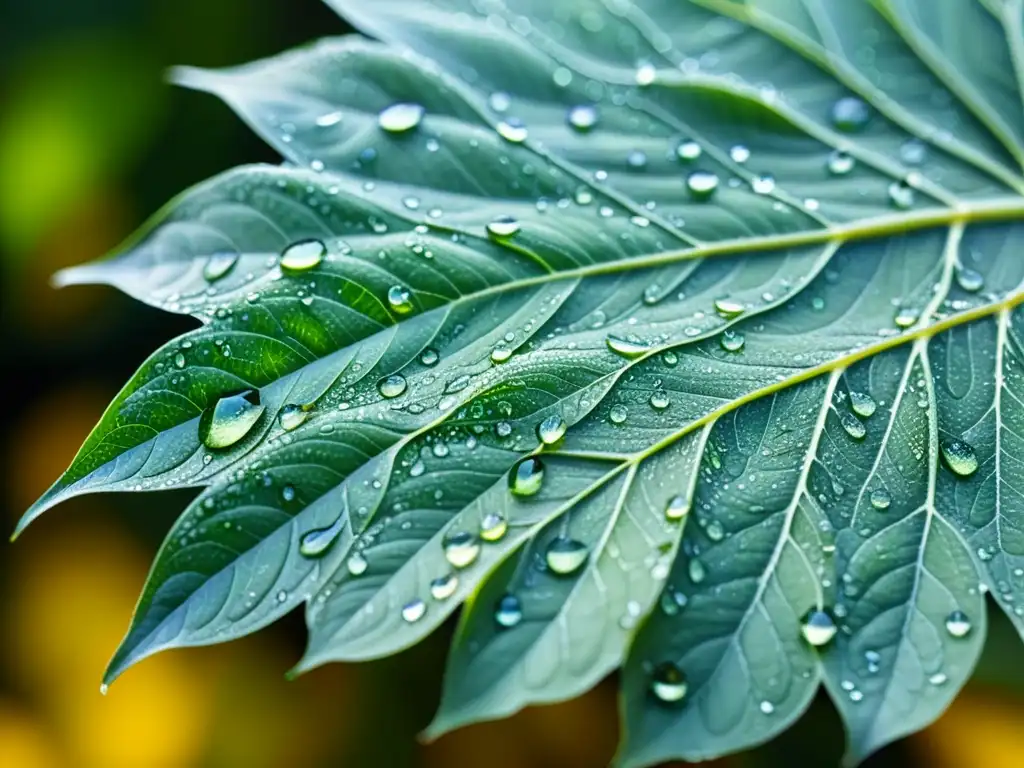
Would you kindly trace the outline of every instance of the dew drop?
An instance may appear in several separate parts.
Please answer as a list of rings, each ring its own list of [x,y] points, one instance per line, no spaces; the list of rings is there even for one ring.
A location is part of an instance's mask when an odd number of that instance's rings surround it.
[[[518,118],[510,117],[498,123],[496,129],[500,136],[508,142],[517,144],[525,142],[528,137],[528,130],[524,123]]]
[[[629,167],[634,170],[643,170],[647,165],[647,155],[643,152],[639,150],[634,150],[627,155],[626,162]]]
[[[838,413],[841,424],[848,435],[855,440],[863,440],[868,432],[863,422],[851,413],[841,409]]]
[[[186,360],[184,354],[179,352],[174,355],[174,363],[175,367],[179,369],[183,369],[186,364]]]
[[[357,577],[365,573],[369,565],[367,559],[359,552],[354,552],[348,559],[346,563],[346,567],[351,576]]]
[[[425,366],[431,367],[439,362],[439,355],[437,351],[431,348],[427,348],[420,354],[419,359],[420,363]]]
[[[628,414],[628,410],[626,406],[622,404],[614,404],[609,411],[609,420],[614,424],[618,425],[623,423],[627,420]]]
[[[769,174],[762,174],[751,178],[751,190],[756,194],[763,195],[771,194],[775,190],[776,184],[775,178]]]
[[[745,310],[744,305],[740,302],[727,298],[719,298],[714,301],[715,311],[722,317],[726,319],[732,319],[741,315]]]
[[[297,242],[287,247],[281,255],[280,266],[285,270],[291,272],[302,272],[313,268],[320,264],[326,252],[326,248],[322,240],[310,239]]]
[[[662,662],[655,667],[651,675],[650,690],[656,699],[665,704],[677,704],[685,698],[687,691],[687,681],[685,675],[676,664],[669,662]]]
[[[447,535],[443,544],[444,555],[447,561],[456,569],[463,569],[473,564],[479,555],[481,547],[479,542],[474,535],[468,532],[461,531]]]
[[[241,440],[250,432],[265,410],[265,406],[261,404],[258,391],[248,390],[242,393],[219,398],[215,404],[205,410],[200,418],[198,427],[200,440],[208,448],[216,450],[228,448]]]
[[[703,171],[694,171],[686,178],[686,186],[692,197],[698,200],[709,200],[718,187],[719,179],[717,175],[711,172]]]
[[[726,330],[720,335],[719,340],[721,348],[729,352],[738,352],[742,350],[745,344],[745,336],[738,331]]]
[[[700,584],[706,576],[706,570],[702,562],[698,558],[694,557],[689,560],[688,567],[688,575],[692,584]]]
[[[635,82],[637,86],[646,87],[654,83],[657,77],[657,70],[654,65],[648,62],[643,62],[637,68],[635,72]]]
[[[501,91],[490,93],[488,100],[489,107],[494,111],[498,113],[504,113],[511,107],[511,98],[509,94]]]
[[[506,362],[511,358],[514,351],[512,347],[503,342],[501,342],[493,348],[490,354],[490,358],[493,363],[498,364]]]
[[[837,626],[829,613],[823,610],[812,609],[805,614],[801,621],[801,633],[806,642],[815,647],[822,647],[829,643],[837,633]]]
[[[606,337],[606,344],[609,350],[627,359],[634,359],[639,357],[649,351],[650,345],[644,342],[626,339],[615,335],[610,335]]]
[[[923,164],[927,156],[927,147],[924,142],[918,139],[909,139],[902,144],[899,149],[899,155],[900,159],[904,164],[912,166],[919,166]]]
[[[425,602],[418,598],[405,604],[401,611],[402,618],[408,623],[414,623],[422,619],[426,612],[427,607]]]
[[[537,425],[536,432],[539,440],[546,445],[553,445],[563,438],[567,429],[567,423],[557,414],[552,414],[547,417]]]
[[[506,594],[497,602],[494,615],[496,623],[503,628],[511,628],[515,626],[522,620],[523,616],[521,604],[518,598],[511,594]]]
[[[424,107],[414,103],[401,102],[392,105],[381,111],[378,116],[378,124],[381,129],[387,132],[396,134],[408,132],[419,126],[424,115]]]
[[[874,414],[877,408],[877,404],[873,398],[868,394],[857,391],[851,391],[849,394],[851,408],[855,414],[864,418],[868,418]]]
[[[669,396],[664,390],[656,390],[650,397],[649,402],[652,408],[659,411],[667,409],[671,403]]]
[[[961,439],[955,438],[953,439],[945,439],[940,442],[940,448],[942,456],[948,468],[959,477],[970,477],[978,468],[978,461],[974,448],[968,443]]]
[[[837,130],[848,133],[857,132],[864,128],[870,119],[871,113],[869,106],[860,98],[850,96],[839,99],[833,103],[831,110],[831,122]]]
[[[511,216],[503,215],[491,220],[486,226],[487,233],[493,239],[505,239],[510,238],[517,234],[520,230],[520,225],[518,221]]]
[[[304,423],[308,418],[310,414],[308,408],[297,404],[287,404],[281,410],[279,417],[280,426],[287,431],[292,431]]]
[[[702,154],[702,148],[698,142],[691,140],[684,140],[677,145],[676,152],[677,157],[681,160],[689,162],[698,159]]]
[[[870,493],[870,502],[873,507],[878,510],[883,510],[888,509],[891,503],[891,494],[885,488],[877,488]]]
[[[677,522],[683,520],[689,512],[690,506],[686,497],[682,495],[678,495],[670,499],[665,509],[665,515],[666,519],[672,522]]]
[[[559,575],[571,575],[582,567],[589,557],[589,549],[585,544],[577,540],[564,536],[560,536],[551,540],[545,549],[545,562],[550,570]]]
[[[981,290],[984,286],[984,278],[982,274],[972,269],[961,266],[956,270],[956,277],[957,283],[961,289],[970,293],[975,293]]]
[[[966,614],[962,611],[958,610],[954,610],[945,618],[945,628],[950,635],[955,638],[962,638],[968,635],[972,628],[971,622]]]
[[[918,322],[920,315],[917,309],[909,307],[902,307],[897,312],[894,318],[894,323],[898,328],[905,329],[910,328]]]
[[[442,601],[446,600],[454,594],[458,587],[459,581],[457,575],[453,573],[450,573],[436,578],[431,581],[429,586],[431,595],[434,600]]]
[[[570,126],[576,130],[582,132],[590,131],[597,124],[599,116],[596,108],[591,105],[578,105],[571,108],[567,114],[567,120]]]
[[[393,374],[381,379],[378,383],[378,389],[381,395],[386,398],[396,398],[406,392],[407,388],[407,381],[401,374]]]
[[[211,255],[204,266],[203,271],[203,277],[209,282],[214,282],[222,278],[232,270],[239,260],[239,254],[235,252],[219,252]]]
[[[751,155],[749,148],[743,145],[734,145],[729,150],[729,155],[732,161],[738,164],[742,164],[747,162]]]
[[[855,167],[855,159],[847,152],[840,150],[836,150],[829,154],[827,162],[827,168],[830,173],[838,176],[847,174]]]
[[[521,497],[533,496],[539,491],[542,485],[545,471],[543,463],[539,458],[532,456],[523,458],[513,467],[509,475],[509,489],[515,495]]]
[[[299,549],[300,554],[308,558],[318,558],[325,554],[337,539],[343,528],[345,520],[345,516],[341,516],[330,526],[310,530],[301,537]]]
[[[388,304],[391,310],[397,314],[407,314],[412,311],[413,307],[410,290],[400,285],[393,285],[388,289],[387,296]]]
[[[508,528],[508,521],[502,514],[491,512],[484,515],[480,523],[480,529],[479,534],[481,539],[486,542],[491,543],[499,541],[506,535]]]
[[[888,188],[888,194],[890,202],[893,206],[899,209],[908,209],[914,204],[915,198],[914,189],[904,181],[893,181]]]
[[[316,118],[315,123],[318,127],[330,127],[340,123],[343,117],[343,113],[340,111],[333,111],[319,116]]]

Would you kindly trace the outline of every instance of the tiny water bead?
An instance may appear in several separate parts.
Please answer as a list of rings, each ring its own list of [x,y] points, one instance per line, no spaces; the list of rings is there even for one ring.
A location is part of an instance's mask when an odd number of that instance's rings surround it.
[[[545,549],[545,563],[550,570],[559,575],[571,575],[582,567],[589,557],[589,549],[584,543],[566,536],[560,536],[551,540]]]
[[[637,150],[633,150],[627,155],[626,162],[629,167],[634,170],[643,170],[647,165],[647,156],[643,151]]]
[[[893,181],[888,188],[888,196],[891,204],[898,209],[908,209],[913,206],[915,199],[914,189],[905,181]]]
[[[745,344],[745,338],[743,334],[737,331],[727,330],[720,335],[719,340],[721,348],[729,352],[738,352],[742,350]]]
[[[597,109],[592,105],[583,104],[575,106],[570,109],[567,114],[567,121],[571,127],[580,132],[585,132],[590,130],[597,124],[599,117]]]
[[[685,496],[677,495],[670,499],[665,509],[665,516],[668,521],[677,522],[685,518],[689,511],[690,507],[688,500]]]
[[[282,408],[278,418],[280,426],[286,431],[291,431],[302,425],[309,417],[310,413],[310,409],[304,406],[295,404],[287,404]]]
[[[251,431],[267,407],[261,404],[258,390],[247,390],[242,393],[221,397],[215,404],[204,411],[200,418],[198,427],[200,440],[207,448],[215,450],[225,449],[239,442]]]
[[[894,317],[894,322],[897,327],[901,329],[907,329],[913,326],[918,322],[920,315],[918,311],[911,307],[901,307]]]
[[[643,342],[628,339],[613,335],[606,336],[606,344],[609,350],[627,359],[635,359],[643,355],[650,350],[650,345]]]
[[[326,252],[326,247],[322,241],[314,239],[310,239],[297,242],[287,247],[281,255],[280,266],[287,272],[304,272],[317,266],[321,263]]]
[[[401,611],[402,618],[408,623],[414,623],[422,619],[426,612],[427,608],[426,603],[422,600],[417,598],[405,604]]]
[[[827,170],[833,175],[845,175],[851,171],[855,165],[855,159],[848,153],[841,150],[834,150],[829,156],[827,162]]]
[[[512,237],[520,231],[520,225],[518,221],[512,217],[507,215],[503,215],[495,218],[486,225],[486,229],[489,236],[494,239],[506,239]]]
[[[391,310],[397,314],[407,314],[412,311],[413,305],[411,299],[411,292],[406,288],[400,285],[393,285],[388,289],[387,296],[387,301]]]
[[[806,642],[815,647],[822,647],[829,643],[835,636],[837,632],[837,626],[830,614],[824,610],[812,609],[805,614],[801,621],[801,633]]]
[[[545,471],[543,462],[538,457],[530,456],[519,461],[512,469],[509,475],[509,487],[512,494],[519,497],[526,497],[535,495],[540,489],[542,485]]]
[[[502,539],[505,535],[508,529],[508,520],[502,515],[495,512],[491,512],[484,515],[480,522],[479,531],[480,538],[484,541],[490,543],[496,542]]]
[[[520,601],[515,595],[507,594],[499,599],[495,607],[494,617],[497,624],[504,628],[511,628],[519,624],[523,617],[523,613]]]
[[[714,307],[716,312],[725,319],[732,319],[741,315],[745,310],[744,305],[738,301],[723,297],[714,300]]]
[[[665,704],[675,704],[680,702],[685,698],[687,691],[687,680],[685,675],[677,665],[671,662],[662,662],[657,665],[651,673],[650,690],[654,697]]]
[[[405,378],[399,374],[393,374],[381,379],[378,383],[378,389],[381,395],[386,398],[395,398],[400,396],[407,391],[407,382]]]
[[[346,567],[351,576],[357,577],[365,573],[368,568],[369,564],[366,558],[359,552],[354,552],[348,559],[346,563]]]
[[[775,178],[770,174],[762,174],[751,178],[751,190],[756,194],[763,195],[771,194],[775,190],[776,184]]]
[[[415,103],[399,102],[384,109],[378,115],[378,124],[381,129],[387,132],[396,134],[408,132],[419,126],[423,118],[425,111],[423,106]]]
[[[686,185],[689,192],[692,197],[698,200],[706,200],[710,199],[718,187],[719,183],[719,179],[717,175],[711,172],[703,171],[695,171],[687,176]]]
[[[857,391],[851,391],[849,394],[851,408],[856,415],[867,418],[873,415],[877,409],[877,403],[870,395]]]
[[[981,290],[984,286],[984,278],[982,274],[970,268],[959,266],[956,271],[956,280],[959,287],[965,291],[971,293],[975,293]]]
[[[947,467],[956,475],[960,477],[968,477],[978,470],[978,460],[974,448],[964,440],[957,438],[945,439],[940,442],[940,450]]]
[[[520,119],[513,117],[498,122],[496,129],[500,136],[508,142],[517,144],[525,142],[528,137],[528,129]]]
[[[692,161],[698,159],[702,154],[702,149],[700,144],[692,140],[683,140],[677,145],[676,154],[679,159],[685,161]]]
[[[434,600],[441,601],[448,599],[456,592],[459,582],[458,577],[453,573],[449,573],[434,579],[430,582],[430,594]]]
[[[857,97],[850,96],[839,99],[833,103],[830,115],[832,124],[837,130],[848,133],[857,132],[864,128],[871,118],[871,110],[865,101]]]
[[[204,266],[203,271],[203,277],[209,282],[214,282],[224,277],[232,270],[239,260],[239,254],[235,252],[219,252],[211,255]]]
[[[537,425],[536,430],[537,436],[541,443],[545,445],[553,445],[559,442],[565,434],[568,426],[559,414],[552,414],[547,417]]]
[[[329,526],[310,530],[301,537],[299,549],[300,554],[308,558],[318,558],[325,554],[338,538],[342,530],[345,519],[343,515]]]
[[[878,510],[883,510],[888,509],[892,501],[890,492],[883,488],[877,488],[870,493],[870,502],[873,507]]]
[[[962,611],[958,610],[954,610],[945,618],[945,627],[948,634],[955,638],[962,638],[967,636],[972,629],[972,625],[967,615]]]
[[[614,404],[609,411],[609,419],[613,424],[620,425],[626,421],[628,417],[628,410],[626,406],[622,404]]]
[[[478,557],[481,549],[480,544],[476,537],[468,532],[460,531],[448,535],[444,540],[443,547],[445,559],[456,569],[463,569],[473,564]]]
[[[701,560],[696,557],[689,560],[687,572],[691,582],[694,584],[700,584],[706,576],[706,569]]]
[[[730,159],[737,164],[742,164],[747,162],[751,155],[749,148],[743,145],[734,145],[729,150]]]

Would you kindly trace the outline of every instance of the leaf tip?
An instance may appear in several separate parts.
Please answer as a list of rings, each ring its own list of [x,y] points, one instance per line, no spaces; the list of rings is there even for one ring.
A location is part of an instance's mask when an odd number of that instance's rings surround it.
[[[218,76],[211,70],[190,66],[175,66],[168,69],[165,76],[167,82],[173,85],[199,91],[212,91],[214,83]]]

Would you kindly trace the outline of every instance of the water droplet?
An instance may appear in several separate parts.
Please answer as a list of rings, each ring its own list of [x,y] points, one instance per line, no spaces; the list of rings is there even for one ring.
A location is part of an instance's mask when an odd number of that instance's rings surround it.
[[[606,346],[613,352],[627,359],[634,359],[639,357],[649,351],[650,347],[647,343],[639,341],[626,339],[615,335],[610,335],[606,337]]]
[[[567,427],[566,422],[557,414],[552,414],[547,417],[537,425],[536,432],[539,440],[546,445],[552,445],[558,442],[565,434]]]
[[[842,426],[848,435],[855,440],[860,440],[864,439],[867,433],[866,426],[853,414],[842,409],[838,414]]]
[[[402,618],[408,623],[414,623],[418,621],[425,615],[427,608],[426,603],[422,600],[418,598],[405,604],[401,611]]]
[[[871,113],[869,106],[860,98],[849,96],[838,99],[832,106],[831,113],[831,121],[834,127],[840,131],[850,133],[859,131],[864,128],[870,119]]]
[[[875,509],[884,510],[890,506],[891,502],[891,495],[885,488],[877,488],[871,492],[870,497],[871,504]]]
[[[433,579],[430,583],[430,593],[434,600],[441,601],[448,599],[454,594],[458,587],[459,581],[457,575],[453,573],[450,573]]]
[[[512,237],[520,231],[520,225],[518,221],[510,216],[504,215],[495,218],[486,225],[487,234],[495,239],[504,239]]]
[[[505,594],[497,603],[495,610],[495,620],[502,628],[511,628],[515,626],[522,620],[523,616],[521,604],[518,598],[511,594]]]
[[[719,298],[714,301],[714,307],[717,313],[722,317],[726,319],[730,319],[740,316],[745,310],[744,305],[740,302],[726,298]]]
[[[621,424],[625,422],[628,416],[628,410],[626,406],[622,404],[614,404],[609,411],[609,419],[614,424]]]
[[[524,143],[528,137],[528,130],[524,123],[518,118],[511,117],[499,122],[496,129],[500,136],[507,141],[511,143]]]
[[[762,195],[770,194],[775,190],[776,184],[775,178],[769,174],[762,174],[754,177],[751,181],[751,188],[754,193]]]
[[[834,175],[844,175],[850,172],[855,166],[855,159],[848,153],[841,150],[835,150],[829,156],[827,162],[827,168],[830,173]]]
[[[589,549],[585,544],[577,540],[564,536],[559,536],[550,541],[545,551],[545,561],[549,569],[553,572],[560,575],[571,575],[582,567],[589,557]]]
[[[956,270],[956,277],[957,283],[962,290],[972,293],[976,293],[984,287],[984,278],[982,274],[972,269],[961,266]]]
[[[914,204],[915,196],[914,189],[904,181],[893,181],[888,188],[888,194],[891,204],[895,207],[901,209],[908,209]]]
[[[717,188],[719,183],[718,175],[705,171],[694,171],[686,178],[686,185],[692,197],[699,200],[707,200],[713,195]]]
[[[393,374],[382,379],[378,383],[378,389],[381,395],[386,398],[393,398],[398,397],[407,391],[407,381],[401,374]]]
[[[104,683],[99,686],[99,691],[101,695],[105,696],[108,694],[109,688],[108,684]]]
[[[656,390],[650,397],[649,401],[652,408],[660,411],[668,408],[671,403],[669,396],[664,390]]]
[[[900,146],[899,153],[899,157],[904,164],[914,166],[918,166],[923,164],[927,155],[927,147],[925,143],[916,138],[907,140]]]
[[[635,72],[635,82],[637,86],[646,87],[654,83],[657,76],[657,70],[654,65],[649,62],[643,62],[637,68]]]
[[[203,444],[210,449],[225,449],[237,443],[249,433],[265,410],[265,406],[261,405],[258,390],[248,390],[242,393],[219,398],[215,404],[204,411],[199,421],[199,437]]]
[[[431,367],[439,362],[439,355],[437,351],[431,348],[427,348],[420,354],[419,359],[420,363],[425,366]]]
[[[369,565],[367,559],[359,552],[355,552],[347,559],[346,566],[348,571],[352,576],[357,577],[365,573]]]
[[[940,448],[943,459],[950,470],[955,474],[961,477],[967,477],[973,474],[978,468],[978,461],[974,448],[968,443],[961,439],[955,438],[953,439],[945,439],[940,442]]]
[[[175,367],[179,369],[183,369],[186,364],[186,360],[184,354],[179,352],[174,355],[174,363]]]
[[[302,272],[313,268],[320,264],[326,252],[326,247],[322,241],[313,239],[297,242],[287,247],[281,255],[280,264],[283,270],[294,272]]]
[[[299,549],[300,554],[309,558],[316,558],[324,555],[337,539],[343,528],[345,520],[345,516],[341,516],[330,526],[310,530],[301,537]]]
[[[491,543],[498,541],[504,537],[508,529],[508,521],[503,515],[493,512],[489,512],[481,519],[480,526],[480,538],[485,541]]]
[[[287,404],[281,410],[279,417],[280,426],[286,431],[290,431],[295,429],[305,422],[309,416],[309,411],[306,407],[295,404]]]
[[[762,713],[766,715],[769,715],[773,713],[775,709],[773,704],[770,701],[764,700],[760,702],[759,708]]]
[[[958,610],[954,610],[945,618],[945,627],[948,633],[953,637],[958,638],[962,638],[968,635],[972,629],[971,623],[967,615],[962,611]]]
[[[815,647],[822,647],[829,643],[837,633],[837,627],[831,615],[823,610],[812,609],[805,614],[801,621],[801,634],[808,643]]]
[[[571,108],[567,114],[567,122],[576,130],[582,132],[588,131],[594,127],[598,121],[598,111],[593,105],[578,105]]]
[[[344,114],[340,111],[333,111],[319,116],[316,118],[315,123],[318,127],[330,127],[341,122]]]
[[[456,569],[463,569],[474,563],[479,555],[481,547],[479,542],[473,534],[463,531],[447,534],[443,544],[444,554],[447,561]]]
[[[545,471],[542,461],[536,457],[530,456],[522,459],[513,467],[509,475],[509,489],[515,496],[524,497],[535,495],[541,488]]]
[[[738,352],[742,350],[745,344],[745,336],[738,331],[726,330],[719,337],[720,346],[725,350],[731,352]]]
[[[706,576],[706,570],[702,562],[698,558],[694,557],[689,560],[688,567],[688,575],[692,584],[700,584]]]
[[[505,362],[510,359],[514,351],[512,347],[503,342],[501,342],[493,348],[490,354],[491,361],[496,364],[500,364]]]
[[[864,418],[868,418],[874,414],[877,408],[877,404],[870,395],[857,391],[852,391],[849,393],[851,409],[854,413]]]
[[[687,498],[682,495],[678,495],[669,500],[665,510],[665,515],[666,519],[673,522],[677,522],[685,518],[689,512],[690,506]]]
[[[407,314],[412,311],[413,307],[410,290],[400,285],[393,285],[388,289],[387,296],[388,304],[392,311],[398,314]]]
[[[378,124],[381,129],[390,133],[404,133],[417,127],[422,120],[425,111],[422,105],[411,103],[405,103],[401,102],[392,105],[381,111],[378,116]]]
[[[491,93],[488,99],[488,103],[491,109],[498,113],[504,113],[511,107],[511,98],[509,93],[499,91]]]
[[[647,155],[642,151],[638,150],[634,150],[627,155],[626,162],[629,167],[634,170],[643,170],[647,165]]]
[[[660,701],[667,704],[676,704],[683,700],[687,692],[687,682],[685,674],[681,671],[677,665],[671,662],[662,662],[656,666],[652,672],[650,686],[651,693]]]
[[[920,316],[918,310],[910,307],[901,307],[897,312],[894,318],[894,322],[897,327],[902,329],[906,329],[911,327],[917,323]]]
[[[712,541],[717,542],[723,540],[725,533],[724,528],[719,520],[711,520],[706,524],[705,532],[708,538]]]
[[[692,161],[698,159],[702,154],[702,148],[698,142],[691,140],[683,140],[677,145],[676,152],[677,157],[684,161]]]
[[[239,260],[239,254],[235,252],[219,252],[211,255],[203,268],[203,276],[207,281],[212,282],[217,281],[229,273]]]
[[[729,155],[733,162],[740,164],[746,163],[749,159],[751,155],[750,149],[743,145],[734,145],[729,150]]]

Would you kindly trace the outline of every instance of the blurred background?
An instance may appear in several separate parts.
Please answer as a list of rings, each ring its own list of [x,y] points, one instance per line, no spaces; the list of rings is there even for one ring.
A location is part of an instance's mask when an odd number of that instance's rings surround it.
[[[129,301],[111,289],[75,288],[57,293],[47,280],[56,269],[103,255],[174,194],[237,163],[278,159],[214,98],[167,87],[162,74],[172,64],[216,66],[245,62],[324,35],[347,32],[347,26],[315,0],[0,0],[0,299],[8,415],[2,421],[3,522],[8,533],[21,513],[62,472],[106,405],[150,351],[192,323]],[[131,670],[103,697],[99,692],[100,674],[125,629],[153,554],[189,493],[91,496],[68,502],[36,523],[15,545],[0,542],[0,766],[7,768],[132,768],[318,766],[545,768],[599,768],[609,763],[617,737],[615,680],[609,680],[585,697],[562,705],[531,709],[503,722],[471,727],[424,746],[415,738],[436,706],[449,626],[416,649],[380,663],[328,666],[288,684],[282,674],[300,657],[305,639],[299,614],[254,636],[230,645],[165,653]],[[994,612],[990,641],[975,680],[938,724],[872,758],[867,766],[998,767],[1024,765],[1024,670],[1021,647],[1011,628]],[[714,764],[718,766],[838,766],[843,738],[836,715],[822,697],[798,726],[767,747]]]

